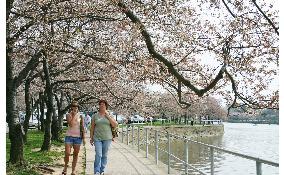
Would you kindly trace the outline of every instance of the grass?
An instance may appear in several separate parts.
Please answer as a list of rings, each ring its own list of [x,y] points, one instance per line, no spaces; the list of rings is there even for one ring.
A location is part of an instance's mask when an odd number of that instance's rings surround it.
[[[14,165],[7,163],[6,168],[6,173],[9,175],[38,175],[42,174],[37,167],[40,166],[52,165],[56,160],[60,159],[64,156],[64,152],[62,151],[49,151],[41,152],[40,149],[43,142],[43,140],[44,134],[40,131],[34,130],[28,132],[28,138],[27,142],[24,146],[24,157],[25,161],[23,165]],[[11,144],[7,134],[6,139],[6,158],[7,162],[9,160],[10,152],[10,148]],[[63,145],[63,143],[59,142],[52,142],[52,146],[58,147]]]
[[[173,121],[169,122],[155,121],[156,122],[152,122],[152,125],[151,124],[150,122],[140,123],[131,123],[130,126],[131,128],[131,125],[135,126],[139,126],[140,128],[144,128],[145,126],[172,126],[172,125],[177,126],[190,126],[192,125],[188,124],[187,125],[182,122],[181,124],[177,123],[176,123]],[[125,124],[121,125],[123,124],[119,124],[118,128],[119,126],[119,128],[126,127],[126,125]],[[195,127],[198,126],[203,126],[195,123],[194,125]]]
[[[155,121],[156,122],[152,122],[152,125],[151,124],[150,122],[141,123],[139,124],[135,123],[131,123],[136,126],[142,126],[140,127],[147,126],[168,126],[174,125],[187,126],[191,124],[186,124],[185,125],[183,121],[180,125],[178,122],[176,123],[173,121],[169,122]],[[122,126],[120,123],[119,127],[121,128]],[[196,123],[193,125],[198,125],[200,124],[196,124]],[[125,127],[125,124],[124,125]]]

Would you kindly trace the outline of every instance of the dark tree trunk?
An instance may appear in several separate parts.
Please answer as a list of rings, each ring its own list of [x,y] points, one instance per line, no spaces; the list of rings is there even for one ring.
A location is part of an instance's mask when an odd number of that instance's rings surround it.
[[[41,127],[40,129],[43,133],[45,129],[45,118],[44,120],[45,113],[44,109],[45,107],[45,102],[43,92],[40,92],[39,94],[39,98],[40,104],[39,102],[40,106],[40,119]]]
[[[13,63],[11,56],[13,52],[13,47],[17,39],[21,33],[19,35],[12,39],[10,37],[11,34],[9,20],[10,13],[13,5],[14,0],[9,0],[11,1],[6,1],[6,40],[6,114],[7,112],[6,119],[7,124],[8,122],[9,132],[9,138],[11,142],[10,153],[10,162],[14,164],[15,163],[22,163],[23,159],[23,129],[18,120],[17,121],[18,116],[18,112],[16,109],[16,96],[17,88],[21,85],[23,80],[26,78],[30,71],[35,69],[39,63],[39,59],[41,56],[41,51],[37,52],[27,63],[23,69],[19,72],[18,76],[14,76],[13,73],[14,68]],[[29,24],[26,29],[30,26]]]
[[[41,151],[48,151],[50,150],[51,142],[51,127],[53,108],[53,95],[52,90],[50,77],[48,65],[46,56],[45,54],[45,58],[43,60],[43,64],[44,74],[46,82],[45,93],[46,91],[46,100],[47,110],[45,126],[44,139],[41,149]]]
[[[211,117],[207,116],[207,120],[210,120],[210,118]],[[206,122],[210,125],[211,122],[210,121]]]
[[[51,140],[55,140],[59,141],[60,140],[59,135],[59,122],[57,117],[58,117],[56,114],[54,107],[53,110],[53,114],[52,121],[51,130],[52,136]]]
[[[24,135],[23,140],[24,138],[24,143],[28,142],[27,141],[27,138],[29,125],[29,121],[32,113],[31,109],[30,94],[30,81],[28,78],[25,83],[25,101],[26,109],[26,113],[23,126],[24,128]]]
[[[38,99],[38,103],[36,103],[37,114],[38,126],[37,125],[39,131],[40,129],[40,102],[39,104],[40,100],[41,99]]]
[[[32,113],[33,114],[32,116],[34,119],[34,116],[37,121],[38,121],[37,126],[36,126],[39,131],[40,129],[40,124],[39,120],[40,122],[40,118],[39,105],[40,99],[35,100],[34,98],[31,98]],[[36,110],[36,114],[35,112]]]
[[[23,138],[22,125],[18,122],[16,122],[17,118],[17,112],[15,108],[16,89],[14,92],[6,95],[7,111],[8,122],[9,132],[9,138],[11,143],[10,152],[10,157],[9,162],[13,163],[22,163],[24,159],[23,154]]]
[[[187,118],[187,126],[189,124],[190,120],[190,115],[188,115]]]
[[[60,133],[62,133],[63,127],[63,119],[65,111],[60,111],[62,112],[58,112],[58,120],[59,128],[58,126],[59,132]]]
[[[10,152],[10,157],[9,162],[14,163],[22,163],[24,159],[23,154],[23,142],[22,127],[18,121],[18,112],[16,109],[16,87],[14,81],[12,72],[13,68],[13,65],[9,56],[8,55],[9,51],[12,51],[8,47],[6,54],[6,114],[7,112],[6,119],[7,124],[8,122],[9,132],[9,138],[11,143]]]
[[[18,163],[22,164],[24,160],[23,153],[24,142],[23,141],[23,129],[21,124],[19,123],[17,123],[14,127],[14,129],[13,130],[9,130],[9,132],[11,143],[10,154],[10,158],[9,162],[11,162],[13,164]]]
[[[59,136],[62,132],[63,120],[64,113],[66,112],[66,109],[62,109],[63,104],[64,94],[62,90],[60,93],[60,99],[57,95],[56,93],[55,98],[57,102],[58,116],[58,134]],[[59,141],[59,138],[58,139]]]

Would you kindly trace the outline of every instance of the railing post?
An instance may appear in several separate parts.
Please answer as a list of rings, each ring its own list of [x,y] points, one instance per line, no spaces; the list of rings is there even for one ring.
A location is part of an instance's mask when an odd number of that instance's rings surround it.
[[[146,129],[146,158],[148,158],[148,128],[144,128]]]
[[[159,131],[155,130],[155,155],[156,165],[158,165],[158,132]]]
[[[134,125],[132,125],[132,146],[134,146]]]
[[[170,160],[171,156],[170,153],[171,155],[170,150],[171,152],[170,145],[170,135],[168,131],[167,133],[168,147],[168,174],[170,174]]]
[[[210,153],[211,167],[211,175],[214,175],[214,152],[213,147],[210,147]]]
[[[124,132],[124,125],[122,123],[122,133],[121,131],[122,135],[121,133],[122,142],[123,144]]]
[[[127,141],[127,145],[129,145],[129,130],[128,132],[129,125],[127,125],[126,130],[127,130],[126,133]]]
[[[256,162],[256,167],[257,175],[262,175],[262,169],[261,162],[257,161]]]
[[[138,144],[137,142],[138,146],[138,152],[140,152],[140,126],[138,126],[138,134],[137,132],[138,136],[137,135],[138,138],[137,140]]]
[[[188,141],[186,137],[185,140],[185,151],[184,149],[185,153],[184,151],[185,155],[185,174],[188,174],[188,159],[189,161],[188,156]]]

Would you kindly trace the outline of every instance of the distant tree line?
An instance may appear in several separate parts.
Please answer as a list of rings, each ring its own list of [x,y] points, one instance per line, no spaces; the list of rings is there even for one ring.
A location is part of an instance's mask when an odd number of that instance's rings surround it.
[[[279,112],[278,110],[268,109],[264,109],[259,111],[253,112],[255,113],[250,112],[246,112],[239,109],[235,109],[230,115],[228,118],[228,122],[234,122],[243,123],[241,122],[247,123],[266,124],[279,124]]]

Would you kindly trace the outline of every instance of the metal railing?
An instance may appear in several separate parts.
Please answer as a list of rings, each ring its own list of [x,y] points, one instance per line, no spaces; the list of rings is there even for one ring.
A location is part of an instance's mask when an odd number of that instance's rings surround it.
[[[146,149],[145,153],[146,158],[148,158],[149,150],[149,129],[155,132],[154,140],[155,144],[155,161],[158,165],[159,157],[159,150],[167,154],[167,160],[168,174],[170,174],[171,168],[171,158],[178,160],[184,164],[185,168],[185,174],[188,174],[189,167],[203,175],[206,175],[206,173],[193,166],[189,164],[189,159],[188,155],[189,151],[189,142],[196,144],[204,146],[210,148],[210,175],[214,175],[214,151],[219,151],[247,159],[252,160],[256,162],[256,175],[262,175],[262,164],[270,165],[275,167],[279,167],[279,163],[277,163],[270,161],[243,154],[228,150],[215,146],[192,140],[188,138],[162,131],[147,127],[142,128],[145,130],[145,135],[144,142]],[[141,131],[141,126],[136,126],[131,124],[129,125],[122,125],[121,134],[120,132],[122,144],[124,141],[124,134],[126,134],[126,144],[129,145],[129,130],[131,127],[132,142],[132,146],[134,146],[135,131],[137,131],[137,139],[138,153],[140,150]],[[172,137],[175,139],[180,139],[184,141],[184,156],[185,154],[184,161],[171,153],[171,147],[170,138]],[[163,150],[159,148],[159,133],[166,134],[167,150]]]
[[[222,120],[218,120],[214,119],[210,120],[203,119],[202,118],[201,123],[206,124],[213,124],[217,123],[218,124],[222,124]]]

